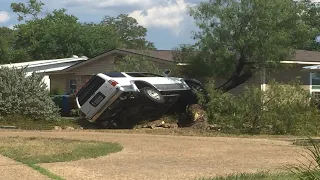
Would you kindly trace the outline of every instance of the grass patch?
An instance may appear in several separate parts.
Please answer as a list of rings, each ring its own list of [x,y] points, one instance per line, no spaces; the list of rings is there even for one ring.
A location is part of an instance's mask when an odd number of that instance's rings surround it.
[[[51,121],[45,120],[33,120],[26,118],[14,116],[9,116],[2,119],[0,119],[0,126],[15,126],[19,129],[24,130],[50,130],[54,129],[55,126],[65,127],[69,126],[79,130],[80,126],[78,123],[78,121],[72,118],[60,118],[56,120]]]
[[[45,175],[51,179],[56,180],[65,180],[65,179],[51,172],[46,169],[41,167],[41,166],[34,164],[25,164],[27,165],[40,173],[44,175]]]
[[[276,174],[262,173],[259,173],[255,174],[243,174],[233,175],[225,177],[219,177],[208,179],[199,179],[202,180],[298,180],[298,177],[295,176],[290,174]]]
[[[53,139],[33,137],[29,138],[15,137],[0,137],[0,154],[25,164],[43,174],[53,179],[64,179],[35,164],[44,163],[61,162],[79,160],[81,159],[94,158],[107,155],[111,153],[114,153],[122,150],[122,148],[119,144],[102,142],[88,141],[69,140],[63,139]]]

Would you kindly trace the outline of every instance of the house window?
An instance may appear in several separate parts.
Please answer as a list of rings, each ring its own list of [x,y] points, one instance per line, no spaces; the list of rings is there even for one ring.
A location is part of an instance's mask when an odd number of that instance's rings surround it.
[[[319,72],[315,72],[310,74],[311,78],[310,76],[311,84],[311,91],[319,91],[320,93],[320,74]]]
[[[70,79],[69,82],[69,92],[70,94],[74,94],[76,91],[77,86],[76,81],[75,79]]]

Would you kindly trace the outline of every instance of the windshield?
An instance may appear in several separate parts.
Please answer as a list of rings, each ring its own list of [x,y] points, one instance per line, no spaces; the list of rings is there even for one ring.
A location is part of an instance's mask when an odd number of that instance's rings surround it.
[[[128,75],[132,77],[164,77],[162,76],[157,74],[151,73],[125,73]]]

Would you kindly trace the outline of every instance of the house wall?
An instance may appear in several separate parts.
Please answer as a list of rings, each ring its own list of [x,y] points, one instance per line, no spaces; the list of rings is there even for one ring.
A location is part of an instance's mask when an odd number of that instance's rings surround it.
[[[310,89],[310,73],[305,71],[302,71],[302,68],[306,65],[301,65],[301,64],[299,65],[291,65],[291,67],[288,67],[277,72],[269,73],[266,74],[266,88],[268,88],[268,83],[270,83],[270,81],[275,80],[276,82],[286,84],[295,79],[298,78],[302,84],[303,88],[309,91]]]
[[[113,71],[114,69],[114,61],[116,57],[116,55],[111,55],[97,60],[91,63],[89,63],[85,65],[78,68],[71,70],[69,71],[77,75],[93,75],[104,72]]]
[[[73,74],[51,74],[50,76],[49,74],[50,82],[50,90],[51,92],[57,90],[61,91],[65,94],[67,94],[69,90],[69,80],[72,79],[76,79],[76,76]]]

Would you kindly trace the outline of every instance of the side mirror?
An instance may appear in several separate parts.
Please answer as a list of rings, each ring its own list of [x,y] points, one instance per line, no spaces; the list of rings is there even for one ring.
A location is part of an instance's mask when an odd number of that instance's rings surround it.
[[[171,70],[167,69],[163,72],[165,76],[169,76],[169,75],[171,72]]]

